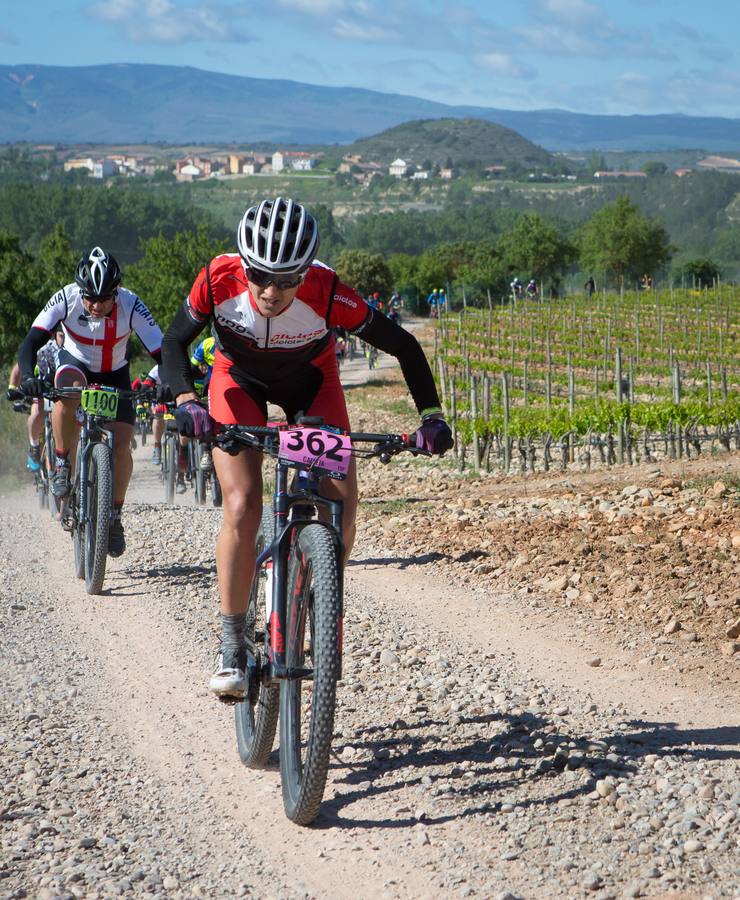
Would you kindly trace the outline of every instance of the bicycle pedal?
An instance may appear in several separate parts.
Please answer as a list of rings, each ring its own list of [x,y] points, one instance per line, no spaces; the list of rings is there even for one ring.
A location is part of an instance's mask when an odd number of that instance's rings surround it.
[[[74,523],[72,519],[67,517],[61,519],[61,526],[63,530],[69,533],[72,533],[74,529]]]

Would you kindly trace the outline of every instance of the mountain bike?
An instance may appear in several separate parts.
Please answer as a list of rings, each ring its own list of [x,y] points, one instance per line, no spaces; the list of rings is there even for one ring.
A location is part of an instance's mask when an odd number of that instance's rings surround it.
[[[44,439],[40,447],[39,469],[33,473],[34,477],[34,486],[39,504],[41,509],[49,508],[53,517],[57,516],[61,507],[58,499],[52,494],[50,486],[50,474],[54,467],[55,449],[51,420],[51,403],[44,398]],[[6,391],[7,399],[12,402],[13,410],[26,415],[30,413],[32,400],[19,389],[11,388]]]
[[[188,471],[185,476],[186,480],[190,480],[194,489],[196,504],[205,506],[207,493],[210,493],[212,501],[214,507],[220,507],[223,501],[221,487],[213,465],[208,468],[203,468],[201,462],[204,450],[208,448],[208,443],[195,438],[188,440]]]
[[[327,777],[335,710],[336,684],[341,676],[343,597],[343,502],[320,495],[321,478],[345,478],[351,457],[377,457],[385,463],[402,451],[429,456],[409,442],[408,436],[342,432],[324,427],[321,419],[303,417],[296,425],[273,427],[226,426],[213,442],[231,454],[246,448],[258,449],[276,459],[272,508],[264,508],[256,543],[256,573],[251,589],[247,613],[247,639],[249,686],[245,699],[235,702],[235,726],[240,759],[251,768],[264,768],[271,751],[278,723],[280,727],[280,770],[285,814],[295,823],[306,826],[318,815]],[[289,488],[288,482],[291,469],[297,470]],[[365,449],[357,444],[373,444]]]
[[[81,425],[74,475],[69,495],[63,499],[61,513],[62,527],[72,534],[76,577],[84,580],[87,593],[98,594],[102,591],[108,552],[109,528],[113,509],[114,461],[114,432],[105,426],[117,417],[119,399],[135,399],[141,393],[100,385],[89,385],[85,387],[54,388],[44,395],[49,401],[79,396]]]
[[[135,404],[136,422],[135,434],[139,435],[142,446],[146,445],[148,435],[152,434],[151,416],[150,403],[142,398],[140,393]]]

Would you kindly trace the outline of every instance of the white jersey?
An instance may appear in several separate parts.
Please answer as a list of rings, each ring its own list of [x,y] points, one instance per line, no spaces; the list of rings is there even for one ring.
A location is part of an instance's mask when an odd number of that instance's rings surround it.
[[[56,341],[53,337],[37,352],[37,366],[40,376],[48,380],[52,379],[59,363],[59,353],[61,348],[57,345]]]
[[[152,354],[161,348],[162,332],[148,309],[138,296],[123,287],[119,287],[111,314],[107,317],[96,319],[89,316],[84,306],[81,292],[76,283],[64,287],[53,296],[33,322],[32,327],[51,332],[56,324],[61,322],[65,337],[63,348],[92,371],[102,373],[115,371],[126,365],[126,346],[132,331],[136,333],[148,351]]]

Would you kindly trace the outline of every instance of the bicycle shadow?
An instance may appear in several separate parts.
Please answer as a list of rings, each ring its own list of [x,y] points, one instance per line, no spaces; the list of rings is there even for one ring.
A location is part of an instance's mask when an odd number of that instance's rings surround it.
[[[488,559],[491,554],[486,551],[478,549],[472,549],[456,555],[434,551],[427,553],[404,557],[400,556],[375,557],[351,559],[346,563],[347,567],[358,566],[378,566],[393,565],[402,569],[416,565],[423,565],[444,560],[455,562],[469,562],[480,559]]]
[[[461,726],[508,723],[504,731],[488,736],[483,734],[466,743],[439,746],[437,735],[412,733],[447,726],[445,721],[429,719],[410,724],[404,722],[366,727],[360,739],[349,743],[371,757],[354,764],[335,757],[331,770],[342,773],[333,784],[351,788],[326,799],[315,823],[315,828],[377,828],[398,829],[439,826],[452,821],[501,812],[504,802],[528,810],[554,806],[564,801],[585,798],[606,775],[623,776],[635,773],[642,759],[648,754],[668,756],[679,754],[697,761],[740,759],[740,726],[730,726],[702,729],[679,729],[675,723],[634,720],[626,723],[630,731],[613,733],[599,739],[598,751],[592,737],[562,728],[556,733],[539,732],[545,746],[535,749],[533,734],[552,725],[550,721],[529,713],[519,716],[494,713],[486,716],[462,717]],[[394,803],[394,794],[399,794],[397,816],[365,817],[348,813],[348,808],[359,801],[382,799],[385,810]],[[515,795],[523,784],[539,785],[522,800]],[[406,793],[409,788],[426,788],[424,796],[409,800]],[[568,781],[567,770],[582,773],[577,781]],[[375,758],[379,751],[392,753],[389,759]],[[418,819],[411,806],[420,807],[424,815]],[[448,811],[439,809],[446,804],[457,807]],[[416,770],[409,778],[408,768]]]

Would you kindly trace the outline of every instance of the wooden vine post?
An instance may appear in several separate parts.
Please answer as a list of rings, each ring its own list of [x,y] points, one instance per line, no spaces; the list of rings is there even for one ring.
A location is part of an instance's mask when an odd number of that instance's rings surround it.
[[[502,379],[503,408],[504,430],[504,463],[505,471],[507,475],[510,469],[511,457],[511,450],[509,438],[510,414],[510,403],[509,392],[508,373],[502,372]]]

